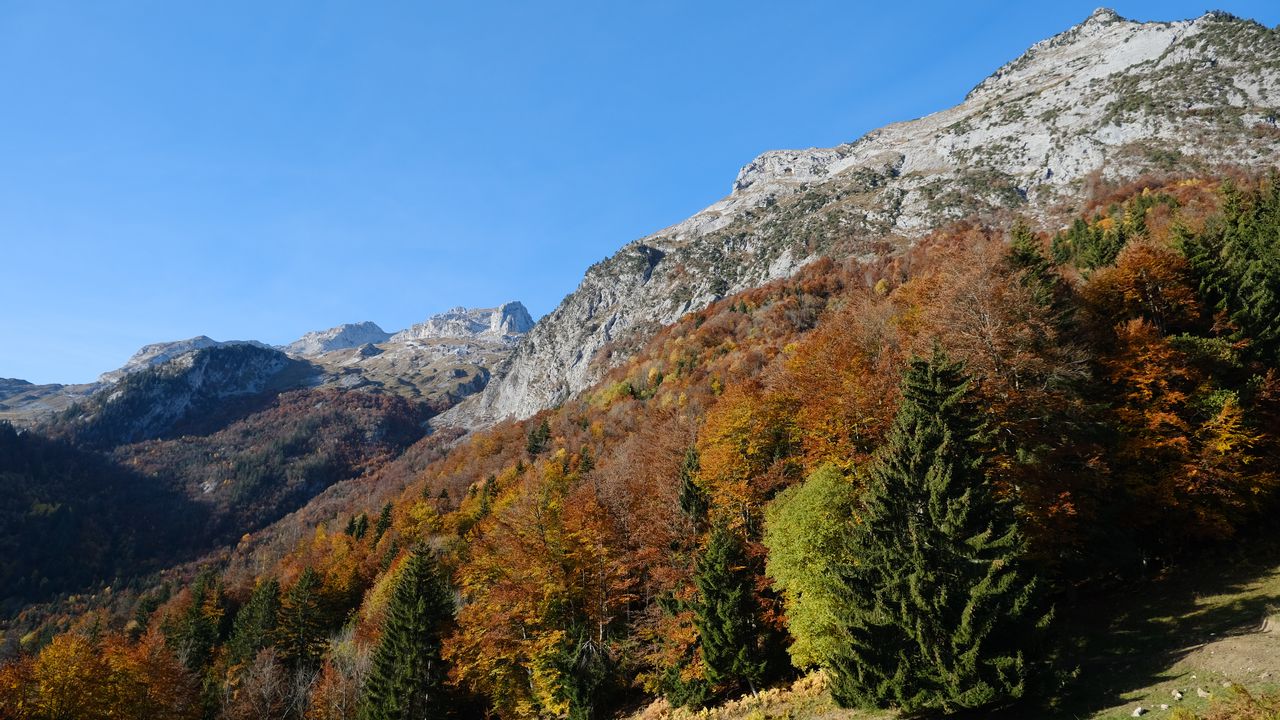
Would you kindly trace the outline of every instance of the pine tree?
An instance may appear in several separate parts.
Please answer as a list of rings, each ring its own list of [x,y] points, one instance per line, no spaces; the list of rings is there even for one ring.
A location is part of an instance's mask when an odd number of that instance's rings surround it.
[[[237,665],[250,662],[259,650],[270,644],[276,625],[281,603],[280,586],[277,580],[271,579],[257,585],[248,600],[235,616],[230,637],[227,644],[228,658],[231,665]]]
[[[454,606],[452,594],[436,561],[427,550],[419,548],[410,553],[401,570],[387,608],[381,639],[373,655],[371,671],[361,699],[360,716],[362,720],[403,720],[444,717],[447,713],[442,691],[447,671],[441,657],[441,640],[444,626],[453,618]]]
[[[841,569],[845,600],[841,620],[847,632],[847,647],[832,660],[832,693],[844,707],[896,707],[911,714],[977,708],[1021,697],[1030,671],[1024,652],[1048,618],[1035,613],[1036,579],[1023,567],[1024,542],[1011,507],[998,499],[983,469],[981,412],[968,394],[969,382],[961,364],[950,362],[939,349],[931,360],[913,359],[902,384],[902,401],[892,432],[871,468],[858,523],[850,538],[849,561]]]
[[[706,550],[697,562],[694,581],[700,593],[700,600],[695,610],[694,624],[698,632],[706,678],[712,685],[732,687],[745,683],[753,692],[765,672],[766,664],[761,645],[765,635],[758,618],[758,610],[753,591],[754,584],[742,542],[734,532],[718,524],[712,531]]]
[[[287,661],[296,666],[315,667],[323,654],[326,638],[326,623],[321,576],[312,568],[308,566],[282,598],[275,635],[276,645]]]

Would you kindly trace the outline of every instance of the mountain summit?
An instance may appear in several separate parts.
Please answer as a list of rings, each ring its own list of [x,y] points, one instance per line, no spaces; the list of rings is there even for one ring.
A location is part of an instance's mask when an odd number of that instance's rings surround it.
[[[491,308],[468,309],[460,306],[432,317],[392,336],[391,342],[414,340],[450,338],[457,339],[475,339],[479,338],[500,339],[525,334],[535,325],[524,304],[514,301]]]
[[[678,224],[623,246],[615,255],[589,268],[580,286],[536,325],[486,390],[443,416],[441,422],[474,427],[509,417],[522,418],[556,404],[598,379],[609,364],[601,350],[610,346],[615,361],[657,327],[730,294],[790,274],[819,256],[861,256],[905,246],[934,228],[962,217],[990,218],[1015,213],[1050,223],[1074,211],[1097,181],[1117,182],[1151,173],[1193,172],[1221,166],[1275,164],[1280,157],[1280,31],[1218,12],[1179,22],[1134,22],[1101,8],[1080,24],[1035,45],[979,83],[959,105],[919,119],[889,125],[836,148],[768,151],[741,168],[729,196]]]

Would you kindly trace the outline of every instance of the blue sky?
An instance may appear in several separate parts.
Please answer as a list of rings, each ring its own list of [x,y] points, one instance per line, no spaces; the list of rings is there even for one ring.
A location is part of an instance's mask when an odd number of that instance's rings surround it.
[[[627,242],[682,219],[726,194],[738,168],[766,149],[834,145],[892,121],[913,118],[957,103],[974,84],[1031,44],[1086,18],[1097,2],[643,2],[170,2],[0,2],[0,376],[43,382],[84,382],[120,364],[142,343],[195,336],[286,343],[305,331],[368,318],[393,331],[454,305],[483,306],[518,298],[541,316],[575,287],[585,268]],[[1119,2],[1120,14],[1140,19],[1177,19],[1202,15],[1206,2]],[[1226,10],[1275,26],[1280,9],[1272,2],[1233,2]]]

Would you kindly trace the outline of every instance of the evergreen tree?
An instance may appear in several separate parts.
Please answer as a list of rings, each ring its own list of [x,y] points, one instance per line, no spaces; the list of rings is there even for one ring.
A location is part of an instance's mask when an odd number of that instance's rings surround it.
[[[277,617],[281,608],[280,587],[278,581],[273,578],[257,585],[248,600],[235,616],[230,637],[227,644],[228,658],[231,665],[236,665],[252,661],[259,650],[270,644],[277,625]]]
[[[373,543],[375,546],[387,530],[390,529],[392,522],[392,513],[393,507],[391,502],[387,502],[382,508],[378,519],[375,525]]]
[[[211,661],[213,650],[222,637],[224,612],[222,589],[217,576],[212,570],[205,570],[198,575],[191,588],[189,604],[173,618],[167,621],[163,628],[167,643],[190,670],[199,672]]]
[[[753,593],[753,582],[742,542],[737,535],[723,525],[717,525],[712,531],[706,550],[697,562],[694,581],[700,593],[700,600],[695,610],[694,624],[697,630],[707,679],[712,685],[734,687],[744,683],[753,691],[765,673],[766,662],[761,645],[766,635],[758,618],[758,606]]]
[[[901,405],[890,436],[871,468],[860,516],[850,540],[849,561],[841,569],[845,600],[842,610],[847,646],[832,661],[832,694],[842,706],[895,707],[910,713],[954,711],[1008,701],[1023,695],[1029,669],[1024,653],[1047,618],[1033,611],[1037,580],[1022,566],[1025,544],[1011,507],[998,499],[982,467],[982,414],[968,394],[969,382],[961,364],[948,361],[939,349],[931,360],[913,359],[903,380]]]
[[[539,425],[528,433],[526,449],[529,455],[535,457],[539,455],[547,449],[551,435],[550,427],[548,421],[544,418]]]
[[[361,720],[413,720],[444,717],[447,713],[443,687],[446,677],[446,669],[441,656],[441,640],[444,626],[452,619],[454,608],[452,593],[436,561],[427,550],[419,548],[408,554],[390,598],[379,644],[373,654],[371,671],[361,698],[360,715]]]
[[[1016,271],[1021,272],[1021,283],[1030,290],[1035,301],[1039,306],[1062,312],[1063,298],[1068,292],[1068,287],[1050,259],[1044,255],[1040,243],[1026,224],[1018,223],[1012,228],[1010,245],[1006,258],[1010,266]]]
[[[710,502],[706,492],[697,482],[696,477],[700,469],[700,459],[696,447],[689,447],[680,469],[680,484],[678,500],[682,512],[700,528],[705,525]]]
[[[308,566],[282,598],[275,635],[276,645],[286,660],[297,666],[313,667],[318,663],[324,651],[326,640],[326,620],[321,576],[312,568]]]
[[[1182,248],[1198,278],[1202,297],[1226,316],[1235,329],[1232,340],[1249,339],[1253,358],[1274,363],[1280,355],[1280,179],[1274,177],[1252,193],[1243,193],[1231,183],[1224,187],[1224,202],[1221,220],[1211,224],[1201,234],[1182,237]]]

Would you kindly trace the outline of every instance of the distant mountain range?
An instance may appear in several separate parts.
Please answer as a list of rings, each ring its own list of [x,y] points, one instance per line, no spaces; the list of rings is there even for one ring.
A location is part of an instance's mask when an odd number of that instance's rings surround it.
[[[318,387],[361,388],[392,393],[429,402],[439,410],[485,387],[493,367],[502,362],[535,323],[521,302],[510,302],[491,308],[456,307],[392,335],[371,321],[352,323],[307,333],[292,343],[275,347],[256,341],[218,341],[203,335],[188,339],[150,344],[138,350],[122,367],[103,373],[95,383],[36,385],[21,379],[0,379],[0,417],[23,426],[45,419],[118,384],[121,380],[142,371],[178,363],[189,364],[198,351],[239,346],[257,347],[276,369],[294,368],[281,387]],[[262,391],[258,384],[235,385],[243,376],[233,375],[218,379],[225,385],[217,392],[229,396]]]

